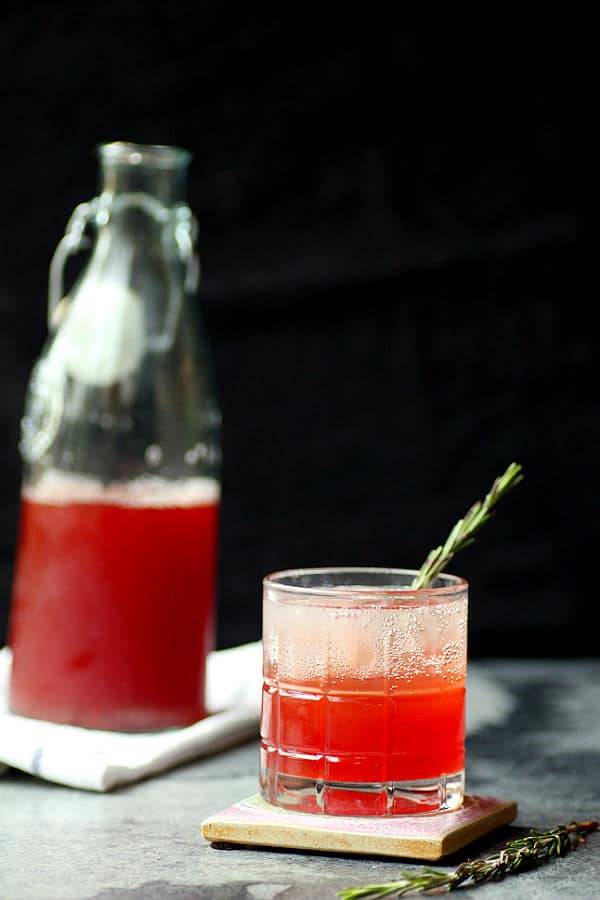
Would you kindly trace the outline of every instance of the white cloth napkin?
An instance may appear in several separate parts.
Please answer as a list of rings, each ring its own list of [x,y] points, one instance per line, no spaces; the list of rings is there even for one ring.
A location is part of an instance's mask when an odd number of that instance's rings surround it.
[[[257,735],[260,712],[262,673],[262,647],[260,641],[210,653],[207,662],[207,706],[212,715],[188,727],[156,733],[129,734],[94,730],[31,719],[10,713],[8,709],[8,692],[12,655],[8,647],[0,649],[0,771],[3,763],[41,778],[80,789],[104,792],[158,773],[190,760],[217,752]]]

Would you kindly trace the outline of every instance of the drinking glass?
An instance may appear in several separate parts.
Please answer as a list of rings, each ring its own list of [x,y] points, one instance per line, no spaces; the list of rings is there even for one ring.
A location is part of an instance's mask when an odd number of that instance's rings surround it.
[[[465,707],[468,583],[461,577],[441,573],[426,590],[410,588],[416,570],[338,567],[286,570],[264,577],[263,614],[264,681],[261,723],[260,780],[263,799],[274,805],[304,812],[338,815],[389,816],[451,810],[460,807],[464,799]]]

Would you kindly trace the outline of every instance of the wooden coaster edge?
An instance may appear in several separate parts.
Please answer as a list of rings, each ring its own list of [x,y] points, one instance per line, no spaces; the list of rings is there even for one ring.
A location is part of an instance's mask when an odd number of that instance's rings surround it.
[[[201,836],[210,843],[259,846],[280,849],[300,850],[411,859],[434,862],[464,848],[477,839],[514,820],[519,810],[515,801],[497,799],[498,805],[477,819],[465,822],[447,832],[427,837],[379,834],[351,831],[346,831],[342,828],[321,828],[318,816],[313,829],[304,818],[301,824],[291,826],[284,820],[279,822],[275,813],[272,821],[262,819],[255,822],[238,817],[240,808],[245,803],[251,810],[253,797],[248,797],[218,814],[207,818],[201,824]],[[230,809],[238,811],[229,814]]]

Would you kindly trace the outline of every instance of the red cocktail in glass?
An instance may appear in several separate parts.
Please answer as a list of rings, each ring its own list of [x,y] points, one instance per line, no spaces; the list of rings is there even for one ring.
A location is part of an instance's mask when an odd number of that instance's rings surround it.
[[[430,589],[410,591],[411,571],[373,569],[314,569],[277,573],[265,579],[263,614],[264,679],[260,778],[263,795],[270,803],[304,811],[356,815],[393,815],[452,809],[461,805],[464,793],[464,763],[467,582],[449,575],[439,576]]]

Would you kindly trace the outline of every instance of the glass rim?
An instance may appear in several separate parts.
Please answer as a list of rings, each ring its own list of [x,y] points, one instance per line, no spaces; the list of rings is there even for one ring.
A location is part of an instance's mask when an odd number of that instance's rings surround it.
[[[439,600],[446,597],[450,598],[465,592],[470,585],[464,577],[442,572],[435,577],[447,582],[435,587],[415,588],[408,587],[397,588],[370,586],[362,586],[358,589],[352,589],[350,585],[328,586],[307,586],[284,583],[281,579],[304,576],[348,573],[353,574],[366,573],[370,574],[416,576],[420,570],[401,568],[354,566],[333,566],[329,567],[311,567],[279,570],[267,574],[262,581],[264,587],[295,596],[318,596],[356,599],[361,598],[373,599],[379,597],[391,598],[396,597],[404,599],[413,598],[423,599],[432,598]]]
[[[135,165],[150,164],[165,168],[171,168],[184,165],[190,162],[192,155],[190,151],[181,147],[162,144],[146,144],[124,141],[115,141],[97,144],[96,151],[98,156],[102,162],[125,163]]]

